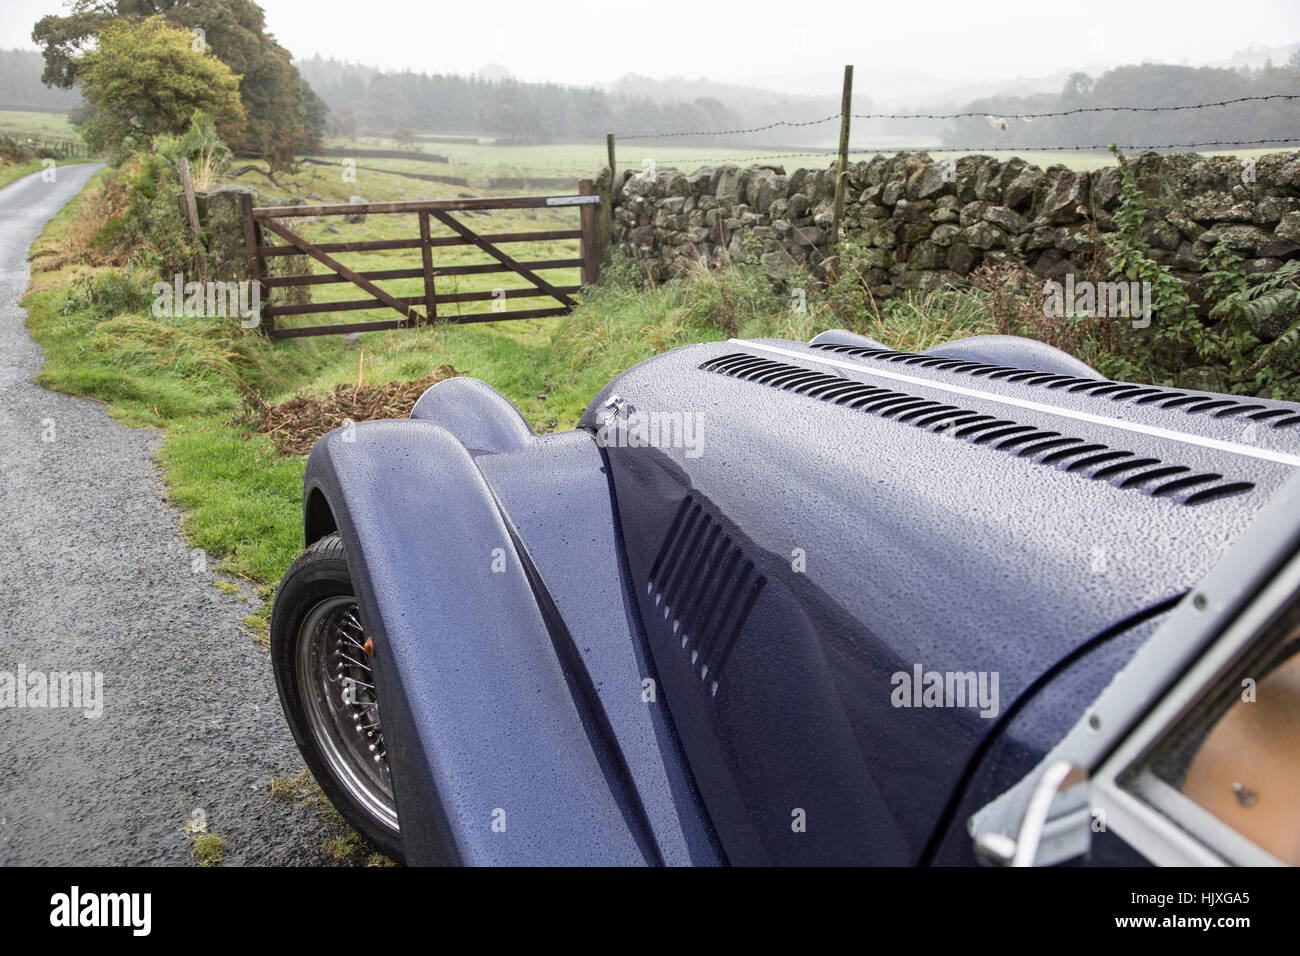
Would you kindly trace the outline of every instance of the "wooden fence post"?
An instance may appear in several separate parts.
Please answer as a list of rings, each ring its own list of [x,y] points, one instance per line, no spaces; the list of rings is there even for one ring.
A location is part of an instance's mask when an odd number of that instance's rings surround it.
[[[845,184],[850,136],[853,65],[845,65],[842,96],[840,133],[833,213],[832,241],[831,245],[832,253],[836,255],[840,244],[845,202]]]
[[[270,317],[262,318],[263,310],[260,306],[268,304],[267,300],[269,291],[262,281],[266,272],[265,260],[260,254],[261,232],[253,216],[253,198],[251,192],[243,192],[241,196],[241,208],[243,220],[244,238],[248,267],[249,281],[256,283],[259,304],[259,327],[268,334],[274,327],[274,319]]]
[[[580,206],[581,239],[582,277],[582,285],[592,285],[599,279],[599,266],[601,253],[597,224],[596,207],[590,203]],[[579,180],[578,187],[579,196],[591,196],[595,194],[592,180]]]
[[[185,203],[186,214],[192,231],[198,254],[198,261],[201,278],[207,280],[206,267],[203,252],[195,192],[188,159],[180,156],[178,164]]]
[[[431,240],[430,217],[427,211],[421,210],[418,215],[421,242],[422,260],[422,266],[427,320],[431,324],[436,320],[437,312],[436,292],[433,268]]]

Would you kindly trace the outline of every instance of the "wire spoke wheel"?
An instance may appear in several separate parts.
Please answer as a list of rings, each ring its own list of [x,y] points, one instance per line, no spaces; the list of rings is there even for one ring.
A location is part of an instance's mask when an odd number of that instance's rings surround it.
[[[318,601],[304,617],[296,643],[294,666],[307,724],[324,761],[343,788],[365,812],[394,831],[398,830],[397,815],[368,644],[353,595],[335,595]]]

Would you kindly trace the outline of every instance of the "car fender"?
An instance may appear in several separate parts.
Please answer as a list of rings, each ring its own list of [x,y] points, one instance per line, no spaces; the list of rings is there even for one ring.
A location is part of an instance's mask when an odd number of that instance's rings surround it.
[[[372,422],[324,436],[310,457],[308,487],[325,494],[343,538],[365,626],[376,642],[376,675],[405,851],[412,862],[486,864],[643,863],[650,855],[611,789],[576,706],[511,535],[469,454],[447,430],[425,422]]]
[[[412,863],[523,864],[633,864],[717,862],[718,854],[666,716],[636,696],[648,673],[632,601],[624,597],[611,495],[600,452],[588,432],[538,438],[506,400],[481,383],[457,378],[434,386],[453,402],[420,401],[421,415],[439,416],[438,406],[458,412],[447,419],[461,434],[427,419],[361,423],[329,433],[318,442],[308,462],[305,502],[308,533],[333,525],[344,541],[363,619],[376,642],[376,676],[405,853]],[[559,522],[573,524],[574,548],[539,528]],[[530,502],[556,502],[558,513],[527,513]],[[628,609],[611,620],[610,604]]]

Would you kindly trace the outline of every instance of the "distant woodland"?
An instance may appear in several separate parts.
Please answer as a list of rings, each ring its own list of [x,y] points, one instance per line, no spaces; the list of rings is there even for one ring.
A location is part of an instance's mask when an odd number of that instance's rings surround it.
[[[312,101],[328,107],[323,130],[334,136],[389,135],[397,128],[428,132],[478,132],[518,142],[595,141],[612,131],[624,136],[764,127],[779,121],[804,122],[837,113],[839,96],[797,96],[702,81],[656,80],[631,76],[605,88],[413,72],[384,72],[372,67],[316,57],[294,63]],[[1083,112],[1061,117],[1021,120],[1023,114],[1115,106],[1168,106],[1283,93],[1300,94],[1300,53],[1288,63],[1250,70],[1149,64],[1119,67],[1095,77],[1075,72],[1058,93],[980,98],[955,107],[979,115],[955,120],[854,120],[853,148],[938,140],[945,146],[978,149],[1045,146],[1071,146],[1265,140],[1300,135],[1300,101],[1279,99],[1206,109],[1159,112]],[[74,110],[82,103],[78,90],[46,87],[40,79],[44,63],[40,52],[0,51],[0,109]],[[677,137],[678,143],[773,146],[828,145],[836,138],[837,122],[778,128],[718,137],[705,135]],[[853,113],[874,112],[869,90],[856,89]]]
[[[963,108],[1006,119],[1006,130],[999,129],[982,116],[946,122],[941,135],[944,145],[974,148],[1124,144],[1143,145],[1223,141],[1249,141],[1300,136],[1300,100],[1274,99],[1203,109],[1156,112],[1117,112],[1083,113],[1024,122],[1013,118],[1018,114],[1113,106],[1173,106],[1279,94],[1300,94],[1300,53],[1286,65],[1247,70],[1151,64],[1115,68],[1094,79],[1083,73],[1073,73],[1060,93],[1018,97],[994,97],[972,101]]]
[[[354,135],[359,132],[387,132],[400,125],[416,130],[476,131],[533,141],[602,139],[610,130],[624,135],[759,127],[779,120],[816,118],[838,111],[838,97],[785,96],[752,89],[700,82],[698,94],[691,96],[679,83],[670,85],[639,78],[626,78],[615,90],[412,72],[386,73],[371,67],[318,58],[296,61],[300,73],[330,107],[329,130],[336,135]],[[787,129],[727,138],[729,143],[805,143],[827,139],[827,125],[805,129]]]

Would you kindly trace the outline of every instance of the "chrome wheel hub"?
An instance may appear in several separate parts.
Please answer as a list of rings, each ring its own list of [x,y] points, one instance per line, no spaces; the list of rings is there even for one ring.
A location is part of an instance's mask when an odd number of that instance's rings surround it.
[[[308,722],[320,752],[340,783],[366,812],[396,832],[398,828],[396,812],[368,642],[358,615],[355,597],[339,595],[317,603],[305,617],[297,644],[295,666]]]

